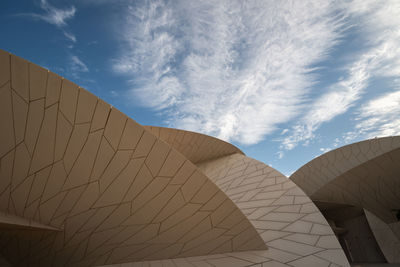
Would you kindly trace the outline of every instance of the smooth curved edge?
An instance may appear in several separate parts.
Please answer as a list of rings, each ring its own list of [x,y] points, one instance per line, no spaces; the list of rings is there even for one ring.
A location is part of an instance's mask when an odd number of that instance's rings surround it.
[[[386,137],[369,139],[357,142],[340,147],[323,154],[306,163],[293,173],[289,178],[299,186],[310,196],[327,183],[344,173],[374,158],[400,147],[400,136],[390,136]],[[314,176],[318,174],[318,181],[310,181],[308,176]],[[356,147],[360,152],[357,156],[351,154]],[[331,172],[324,171],[329,168]],[[341,153],[340,157],[336,156]]]
[[[200,133],[184,130],[165,127],[151,126],[142,126],[146,129],[150,131],[155,135],[179,151],[195,164],[201,162],[236,153],[246,155],[239,148],[227,142],[212,136]]]

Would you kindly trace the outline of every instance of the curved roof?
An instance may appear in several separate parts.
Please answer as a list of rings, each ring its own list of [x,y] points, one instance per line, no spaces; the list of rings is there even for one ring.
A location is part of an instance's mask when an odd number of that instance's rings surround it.
[[[183,155],[124,114],[82,88],[59,76],[25,60],[0,50],[0,159],[0,223],[7,226],[6,230],[2,229],[0,240],[1,251],[10,262],[17,265],[78,265],[87,266],[145,260],[151,260],[267,248],[250,222],[232,201],[190,161]],[[232,213],[236,214],[228,221],[224,219]],[[240,232],[245,230],[250,234],[245,237]],[[232,227],[240,227],[241,231],[232,231]]]
[[[236,153],[245,154],[240,149],[233,145],[224,141],[211,136],[194,132],[183,130],[162,127],[148,126],[143,126],[148,130],[165,142],[180,152],[195,164],[201,162]]]
[[[299,186],[314,200],[344,204],[348,204],[365,208],[372,212],[386,222],[392,222],[396,220],[395,215],[390,211],[393,209],[400,209],[400,168],[400,136],[377,138],[348,145],[326,153],[304,165],[289,177]]]
[[[271,252],[264,253],[265,257],[270,257],[280,263],[268,262],[264,264],[267,266],[285,266],[287,258],[291,258],[289,266],[349,266],[345,255],[329,224],[310,198],[294,183],[278,171],[263,163],[240,154],[232,155],[199,164],[199,168],[226,193],[245,214],[258,231]],[[281,253],[286,254],[285,258],[277,259],[272,256]]]

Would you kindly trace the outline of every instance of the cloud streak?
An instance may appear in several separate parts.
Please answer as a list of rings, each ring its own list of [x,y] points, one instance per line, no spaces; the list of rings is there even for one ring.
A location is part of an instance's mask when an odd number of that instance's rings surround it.
[[[87,66],[80,58],[75,55],[71,55],[69,59],[69,67],[68,69],[70,74],[76,79],[80,78],[79,74],[89,72],[89,68]]]
[[[390,92],[370,101],[366,104],[361,107],[358,111],[358,115],[356,119],[357,122],[355,128],[357,132],[355,134],[366,136],[369,138],[387,136],[400,135],[400,91],[396,91],[394,92]]]
[[[161,110],[167,114],[169,126],[182,128],[210,134],[226,140],[235,141],[245,144],[255,144],[278,128],[279,124],[289,121],[297,115],[311,86],[315,83],[315,77],[310,74],[310,66],[326,58],[331,48],[337,44],[341,34],[342,20],[333,4],[326,1],[298,1],[292,2],[258,1],[245,2],[239,1],[178,1],[167,4],[162,1],[148,1],[141,5],[131,6],[127,11],[123,33],[124,44],[119,57],[114,64],[114,71],[131,76],[131,94],[135,99],[139,98],[142,104]]]
[[[74,18],[77,9],[73,6],[63,9],[57,8],[53,6],[45,0],[40,0],[40,7],[44,12],[43,14],[31,13],[27,13],[17,14],[20,16],[27,16],[34,19],[43,21],[53,25],[63,30],[64,35],[73,42],[76,42],[76,37],[71,33],[65,30],[65,28],[67,25],[67,20]]]
[[[392,77],[400,76],[400,3],[397,1],[388,1],[384,3],[376,1],[353,1],[342,7],[348,12],[347,16],[358,22],[357,26],[361,28],[368,41],[367,45],[369,48],[356,59],[347,69],[347,77],[335,83],[328,88],[328,92],[322,95],[313,102],[309,110],[298,123],[294,125],[290,134],[282,142],[281,148],[288,150],[292,149],[300,143],[306,144],[315,137],[315,133],[321,125],[330,121],[337,116],[345,113],[352,107],[356,105],[368,88],[372,79],[382,77]],[[367,127],[370,131],[372,126],[381,127],[376,124],[371,124],[372,120],[368,118],[366,122],[357,124],[358,131],[363,131],[361,127]],[[362,115],[357,119],[361,120],[368,117]],[[365,114],[365,107],[360,113]],[[352,140],[356,136],[353,131]],[[385,133],[395,132],[389,130]],[[381,133],[384,131],[377,131]]]
[[[66,9],[60,9],[55,7],[50,4],[45,0],[41,0],[40,6],[45,12],[45,14],[31,14],[37,18],[47,22],[48,23],[52,24],[58,27],[62,27],[67,25],[66,20],[73,18],[75,14],[76,10],[74,6],[71,7]]]

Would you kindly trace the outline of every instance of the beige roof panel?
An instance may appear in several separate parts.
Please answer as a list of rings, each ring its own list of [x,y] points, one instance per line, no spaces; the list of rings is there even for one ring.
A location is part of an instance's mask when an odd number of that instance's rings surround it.
[[[7,229],[0,229],[0,251],[11,264],[48,266],[52,265],[87,266],[98,264],[113,264],[134,261],[187,257],[267,248],[256,230],[239,208],[184,155],[127,116],[82,88],[67,80],[16,56],[0,51],[1,60],[0,65],[0,127],[4,129],[0,133],[0,218],[14,218],[15,223],[8,223]],[[24,222],[28,225],[35,225],[35,229],[16,227]],[[212,154],[230,152],[222,146]],[[235,227],[243,230],[231,232]],[[11,62],[7,68],[3,62]],[[47,231],[56,229],[61,231]]]
[[[144,126],[144,128],[152,132],[156,136],[180,152],[191,161],[196,164],[200,162],[209,160],[225,156],[236,153],[245,154],[240,149],[231,144],[219,139],[206,135],[189,131],[170,128],[150,126]]]
[[[391,137],[377,138],[348,145],[329,152],[311,161],[292,174],[290,178],[299,186],[314,200],[318,201],[352,205],[364,208],[372,212],[387,223],[397,221],[395,214],[391,211],[400,209],[400,180],[397,178],[400,177],[400,136],[395,136]]]

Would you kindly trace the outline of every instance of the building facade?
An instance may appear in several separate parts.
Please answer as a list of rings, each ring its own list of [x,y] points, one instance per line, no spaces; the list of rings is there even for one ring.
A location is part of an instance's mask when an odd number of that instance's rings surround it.
[[[181,130],[141,125],[81,87],[49,71],[5,51],[0,51],[0,253],[4,266],[346,266],[358,260],[399,262],[398,253],[400,232],[396,216],[399,205],[400,139],[396,137],[385,138],[352,145],[328,153],[302,167],[288,179],[270,166],[248,157],[233,145],[209,136]],[[367,227],[368,237],[373,237],[371,259],[362,258],[348,243],[356,244],[353,219],[363,216],[358,223]],[[379,149],[372,147],[364,152],[364,144],[379,144]],[[365,178],[369,185],[364,187]]]

